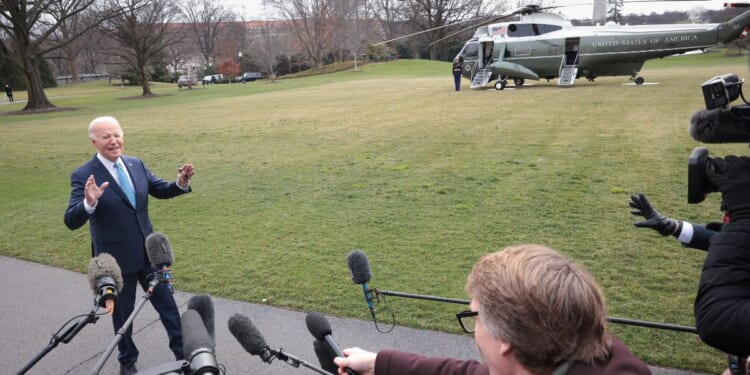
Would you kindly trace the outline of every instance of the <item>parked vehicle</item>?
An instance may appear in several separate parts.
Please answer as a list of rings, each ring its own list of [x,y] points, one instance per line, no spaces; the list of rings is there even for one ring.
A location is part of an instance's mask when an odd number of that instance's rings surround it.
[[[177,85],[180,90],[183,86],[190,87],[194,85],[197,85],[198,81],[196,77],[192,76],[193,77],[190,77],[186,75],[183,75],[178,78]]]
[[[245,72],[240,76],[236,78],[237,83],[238,82],[250,82],[254,81],[258,79],[262,79],[263,77],[261,73],[259,72]]]

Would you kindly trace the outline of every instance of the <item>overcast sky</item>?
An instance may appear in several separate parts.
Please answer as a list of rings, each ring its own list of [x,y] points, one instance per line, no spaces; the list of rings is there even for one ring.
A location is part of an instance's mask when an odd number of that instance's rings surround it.
[[[671,0],[648,2],[631,2],[629,3],[625,0],[624,10],[623,14],[649,14],[653,12],[661,13],[665,11],[687,11],[696,7],[702,7],[706,9],[718,10],[723,8],[724,0],[696,1],[677,1]],[[574,19],[591,18],[593,11],[593,1],[579,0],[563,0],[549,1],[543,2],[547,4],[566,5],[559,10],[570,19]],[[262,0],[223,0],[224,4],[238,11],[244,8],[243,13],[247,15],[249,19],[264,19],[273,18],[272,12],[264,12],[262,8]],[[532,1],[528,3],[536,3]]]

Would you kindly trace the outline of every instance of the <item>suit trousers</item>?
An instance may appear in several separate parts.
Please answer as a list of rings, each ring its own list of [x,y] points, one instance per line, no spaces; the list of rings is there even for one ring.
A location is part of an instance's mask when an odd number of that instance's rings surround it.
[[[179,311],[173,296],[166,284],[160,283],[155,289],[149,300],[154,308],[158,313],[161,321],[166,330],[169,341],[169,346],[177,360],[184,359],[183,347]],[[118,297],[115,310],[113,314],[113,325],[115,333],[122,327],[134,310],[136,293],[136,287],[139,283],[145,292],[148,286],[147,276],[158,271],[147,264],[140,272],[123,275],[123,287]],[[139,352],[132,337],[132,324],[123,335],[118,345],[118,361],[125,366],[135,365],[138,359]]]

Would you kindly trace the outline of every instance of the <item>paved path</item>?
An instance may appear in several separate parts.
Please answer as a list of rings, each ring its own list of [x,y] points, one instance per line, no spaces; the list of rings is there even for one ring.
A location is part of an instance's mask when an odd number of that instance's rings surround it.
[[[0,256],[0,368],[3,373],[14,373],[22,368],[48,345],[53,334],[70,318],[91,311],[92,299],[87,275],[7,257]],[[317,366],[318,362],[312,346],[313,339],[305,325],[305,313],[212,297],[215,309],[216,360],[226,369],[226,374],[316,374],[311,370],[304,367],[295,368],[277,360],[269,365],[245,352],[226,327],[229,317],[236,313],[249,317],[272,349],[282,348],[286,352]],[[341,347],[358,346],[370,350],[393,348],[429,355],[471,359],[478,358],[472,337],[396,326],[389,334],[378,333],[370,321],[329,317],[333,335]],[[110,318],[105,316],[96,323],[87,325],[68,345],[61,343],[38,362],[27,374],[89,374],[114,336]],[[172,361],[173,357],[167,346],[166,334],[152,307],[147,303],[134,322],[134,337],[140,351],[139,369],[143,370]],[[117,374],[119,366],[114,352],[103,367],[101,374]],[[683,371],[652,367],[654,375],[704,375]],[[177,291],[174,296],[182,313],[188,301],[194,295]]]

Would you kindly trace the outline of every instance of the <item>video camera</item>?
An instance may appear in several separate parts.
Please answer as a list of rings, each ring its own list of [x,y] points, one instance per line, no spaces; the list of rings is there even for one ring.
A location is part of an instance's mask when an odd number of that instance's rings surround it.
[[[732,73],[728,73],[711,78],[703,83],[701,87],[707,109],[697,111],[690,120],[689,133],[695,140],[706,143],[750,143],[750,105],[742,93],[742,85],[745,79],[739,79],[737,75]],[[713,168],[708,150],[703,147],[696,147],[691,153],[688,163],[688,203],[695,204],[702,202],[707,194],[718,191],[706,177],[707,168]],[[733,106],[728,105],[739,97],[743,99],[744,104]]]

